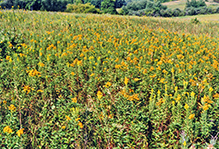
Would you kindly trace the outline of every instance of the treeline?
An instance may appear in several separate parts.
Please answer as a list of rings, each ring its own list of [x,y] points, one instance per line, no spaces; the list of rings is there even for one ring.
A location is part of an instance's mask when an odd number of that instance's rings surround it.
[[[78,5],[77,7],[82,7],[77,9],[85,9],[84,6],[87,9],[90,9],[92,5],[96,7],[94,8],[100,9],[102,12],[107,13],[116,13],[116,8],[120,8],[124,5],[126,5],[126,1],[124,0],[3,0],[0,4],[1,8],[10,9],[13,7],[15,9],[19,8],[22,9],[36,10],[49,11],[66,11],[67,5],[72,5],[71,7],[75,7],[74,5]],[[70,6],[68,10],[69,12]]]
[[[71,0],[4,0],[4,1],[0,3],[0,5],[2,8],[11,9],[13,7],[15,9],[20,8],[20,9],[37,10],[58,11],[65,11],[66,7],[66,5],[74,2]]]
[[[187,0],[186,6],[184,10],[178,9],[180,8],[172,9],[167,9],[167,7],[163,5],[162,5],[160,1],[156,2],[155,2],[148,0],[142,0],[138,1],[134,1],[130,2],[125,6],[122,7],[122,9],[121,14],[128,15],[145,16],[143,15],[149,16],[153,16],[158,17],[156,16],[167,17],[173,17],[191,15],[204,14],[208,14],[219,13],[219,7],[215,8],[207,7],[207,6],[203,0],[197,0],[199,1],[194,0],[188,1],[190,0]]]
[[[33,10],[52,11],[62,11],[78,13],[104,13],[113,14],[128,15],[145,16],[143,15],[150,16],[173,17],[191,15],[204,14],[208,14],[219,13],[219,7],[215,8],[207,7],[203,0],[190,0],[192,1],[187,0],[186,6],[184,10],[180,10],[179,8],[173,9],[168,9],[167,6],[162,5],[162,2],[171,1],[169,0],[155,0],[157,1],[149,0],[5,0],[0,3],[1,8],[9,9],[13,7],[15,9],[17,8]]]

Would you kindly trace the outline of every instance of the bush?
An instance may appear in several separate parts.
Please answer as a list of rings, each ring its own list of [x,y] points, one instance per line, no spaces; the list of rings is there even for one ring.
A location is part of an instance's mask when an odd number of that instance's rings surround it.
[[[185,10],[187,16],[188,15],[196,15],[196,12],[194,7],[190,7]]]
[[[91,3],[87,3],[85,4],[77,4],[79,5],[73,4],[68,4],[67,7],[66,12],[77,13],[100,13],[100,10],[96,8],[94,8],[96,7],[90,4]]]
[[[168,9],[163,12],[162,13],[163,17],[172,17],[173,15],[173,11],[170,9]]]
[[[195,0],[190,0],[192,1],[187,0],[186,6],[185,9],[188,8],[192,7],[197,8],[206,6],[205,2],[202,0],[197,1]]]
[[[174,17],[180,16],[181,10],[178,8],[177,8],[173,10],[173,16],[176,16]]]
[[[199,24],[201,22],[196,18],[192,19],[191,18],[191,23],[195,24]]]

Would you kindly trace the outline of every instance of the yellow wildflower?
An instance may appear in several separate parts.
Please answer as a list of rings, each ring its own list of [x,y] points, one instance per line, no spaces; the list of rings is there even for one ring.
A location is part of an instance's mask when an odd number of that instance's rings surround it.
[[[134,82],[135,80],[136,82],[140,80],[139,78],[134,78]]]
[[[103,95],[102,92],[98,91],[97,94],[98,99],[101,99]]]
[[[16,109],[16,108],[12,103],[8,108],[10,109],[8,110],[15,111]]]
[[[11,128],[9,126],[5,126],[7,127],[4,127],[3,132],[6,133],[12,133],[13,132]]]
[[[72,100],[72,102],[77,103],[77,98],[75,97],[76,98],[71,98]]]
[[[111,86],[112,84],[109,82],[108,82],[103,86],[107,88]]]
[[[83,125],[80,121],[78,124],[81,129],[83,128]]]
[[[190,114],[189,119],[193,119],[195,115],[196,114]]]
[[[186,110],[189,108],[188,104],[186,103],[184,107]]]
[[[23,130],[24,132],[24,128],[21,129],[16,132],[19,137],[24,133]]]
[[[77,118],[76,120],[75,118],[75,121],[79,121],[80,119],[81,118]]]
[[[65,126],[60,127],[63,129],[64,129],[67,127]]]
[[[204,111],[208,110],[209,106],[210,105],[206,104],[202,107]]]
[[[183,146],[186,146],[186,141],[184,141],[183,144]]]
[[[126,76],[124,81],[125,85],[127,85],[129,80]]]
[[[38,65],[42,67],[44,67],[44,64],[41,62],[39,62]]]
[[[67,121],[68,120],[70,120],[72,119],[68,116],[66,116]]]
[[[93,72],[90,76],[91,77],[95,75]]]
[[[194,98],[195,94],[194,92],[191,92],[191,97]]]
[[[213,90],[213,89],[214,88],[210,87],[209,90],[210,94]]]

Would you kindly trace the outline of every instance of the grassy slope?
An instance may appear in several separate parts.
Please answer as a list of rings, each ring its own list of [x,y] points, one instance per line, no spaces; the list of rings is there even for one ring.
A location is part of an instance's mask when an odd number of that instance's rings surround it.
[[[174,1],[163,3],[164,6],[165,4],[168,8],[173,9],[177,8],[184,9],[186,4],[187,0],[177,0],[179,1]],[[209,0],[209,2],[206,2],[207,6],[216,7],[218,7],[219,5],[219,3],[216,3],[212,1],[214,0]]]
[[[212,22],[219,23],[219,14],[212,14],[208,15],[203,15],[187,16],[180,17],[164,18],[161,17],[157,18],[153,18],[156,19],[170,20],[181,21],[190,21],[192,19],[196,18],[203,23],[203,22],[208,23]]]

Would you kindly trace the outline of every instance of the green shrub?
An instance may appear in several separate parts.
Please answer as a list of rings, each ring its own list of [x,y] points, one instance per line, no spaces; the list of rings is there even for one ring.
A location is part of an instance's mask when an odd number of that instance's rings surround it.
[[[90,4],[91,3],[87,3],[85,4],[76,4],[78,5],[74,4],[68,4],[66,10],[66,12],[77,13],[100,13],[100,10],[96,8],[94,8],[96,7]]]
[[[201,22],[196,18],[192,19],[191,18],[191,23],[195,24],[199,24]]]

